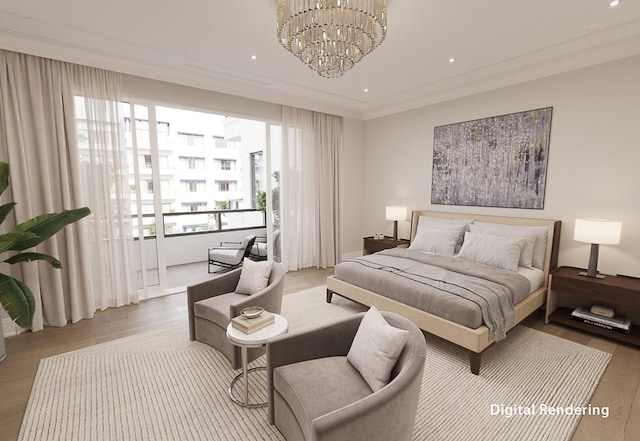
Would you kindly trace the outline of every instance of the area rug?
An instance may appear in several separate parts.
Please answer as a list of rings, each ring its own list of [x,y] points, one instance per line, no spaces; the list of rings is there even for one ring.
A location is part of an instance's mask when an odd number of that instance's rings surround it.
[[[19,440],[284,440],[278,430],[267,422],[266,409],[244,409],[232,403],[227,394],[228,383],[236,375],[223,355],[206,345],[189,341],[186,325],[160,329],[44,359],[40,363],[19,435]],[[506,339],[485,351],[480,376],[470,374],[467,353],[449,343],[427,335],[428,351],[414,435],[414,440],[570,440],[584,412],[587,418],[602,418],[589,401],[610,359],[608,354],[518,325]],[[311,328],[366,309],[336,296],[331,304],[326,304],[323,286],[283,297],[283,314],[290,322],[290,332]],[[266,400],[266,377],[259,371],[250,378],[251,401]],[[264,356],[249,366],[265,365]]]

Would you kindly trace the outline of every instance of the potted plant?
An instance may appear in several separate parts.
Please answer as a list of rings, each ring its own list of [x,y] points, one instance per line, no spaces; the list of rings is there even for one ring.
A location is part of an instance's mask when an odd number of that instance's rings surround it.
[[[56,213],[49,213],[41,215],[16,225],[11,231],[0,235],[0,254],[4,253],[13,252],[11,256],[1,261],[11,264],[38,260],[42,260],[50,264],[55,268],[61,268],[61,262],[53,256],[28,250],[54,235],[64,227],[79,220],[88,215],[91,211],[86,207]],[[35,308],[35,302],[32,292],[22,281],[0,272],[0,303],[11,319],[21,327],[27,329],[31,329]],[[0,196],[9,187],[9,164],[0,161]],[[2,224],[17,202],[10,202],[0,206],[0,224]],[[0,362],[5,358],[4,335],[0,339]],[[2,330],[0,326],[0,335]]]

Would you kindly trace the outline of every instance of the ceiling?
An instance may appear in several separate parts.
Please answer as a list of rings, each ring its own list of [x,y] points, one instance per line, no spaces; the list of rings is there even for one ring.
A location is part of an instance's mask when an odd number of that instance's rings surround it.
[[[382,44],[342,77],[335,79],[321,78],[282,47],[275,35],[275,0],[108,0],[24,0],[20,1],[0,0],[0,47],[6,49],[262,100],[363,119],[368,119],[616,59],[640,54],[640,0],[623,0],[618,7],[608,7],[608,0],[439,0],[388,0],[388,34]]]

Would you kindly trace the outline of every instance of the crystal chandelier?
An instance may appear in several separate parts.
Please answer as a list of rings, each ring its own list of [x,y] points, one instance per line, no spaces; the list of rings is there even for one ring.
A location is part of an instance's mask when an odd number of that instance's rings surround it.
[[[277,35],[283,46],[321,76],[329,78],[340,77],[374,49],[385,39],[387,28],[387,0],[277,0]]]

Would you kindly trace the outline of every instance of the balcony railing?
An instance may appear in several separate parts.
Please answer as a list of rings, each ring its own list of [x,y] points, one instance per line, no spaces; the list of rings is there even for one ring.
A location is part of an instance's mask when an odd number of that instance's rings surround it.
[[[264,212],[254,209],[241,209],[237,210],[221,210],[190,212],[182,212],[164,213],[159,217],[162,225],[155,225],[156,214],[143,214],[143,234],[145,238],[152,238],[156,237],[157,228],[163,228],[165,237],[209,233],[219,231],[228,231],[266,227],[266,218]],[[138,217],[133,215],[133,233],[135,238],[139,238],[138,229]]]

